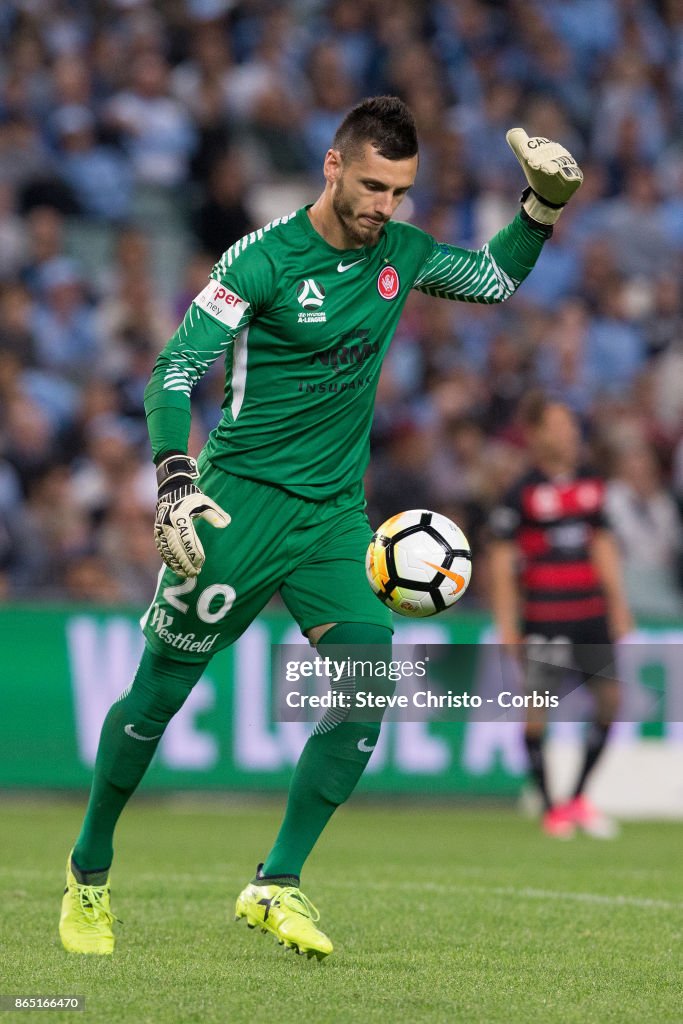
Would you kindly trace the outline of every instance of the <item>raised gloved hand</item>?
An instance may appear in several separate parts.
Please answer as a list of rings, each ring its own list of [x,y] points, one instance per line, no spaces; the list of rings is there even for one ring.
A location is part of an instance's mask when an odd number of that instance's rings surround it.
[[[507,132],[506,139],[522,167],[529,185],[522,195],[522,207],[531,219],[545,226],[554,224],[560,215],[562,209],[583,181],[583,173],[573,157],[564,147],[543,137],[529,137],[523,128],[513,128]]]
[[[194,484],[199,475],[195,460],[180,452],[173,452],[162,459],[157,468],[158,498],[156,508],[154,531],[155,543],[164,562],[178,575],[184,577],[194,577],[198,575],[205,560],[205,554],[193,522],[193,518],[202,518],[216,528],[225,528],[232,518]]]

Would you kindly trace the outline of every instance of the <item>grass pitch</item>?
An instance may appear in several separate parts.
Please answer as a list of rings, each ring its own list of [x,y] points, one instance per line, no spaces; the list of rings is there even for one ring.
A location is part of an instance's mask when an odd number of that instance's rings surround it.
[[[61,950],[57,929],[66,855],[80,822],[82,804],[56,801],[10,801],[0,804],[0,887],[2,891],[2,938],[0,942],[0,995],[86,995],[86,1012],[41,1011],[48,1021],[151,1024],[218,1022],[222,1024],[423,1024],[459,1022],[466,1024],[663,1024],[683,1021],[683,878],[680,872],[683,828],[680,824],[628,824],[617,842],[549,840],[512,811],[352,804],[336,815],[307,866],[303,888],[322,911],[321,925],[335,943],[335,954],[321,965],[282,951],[273,938],[233,922],[234,898],[268,847],[279,820],[281,804],[191,803],[156,805],[137,799],[124,815],[118,831],[112,905],[123,921],[114,958],[75,957]],[[2,1013],[2,1020],[34,1020],[36,1010]]]

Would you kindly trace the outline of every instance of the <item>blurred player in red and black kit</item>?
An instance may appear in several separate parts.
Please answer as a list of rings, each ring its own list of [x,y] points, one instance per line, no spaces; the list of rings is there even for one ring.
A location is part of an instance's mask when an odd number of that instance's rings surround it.
[[[570,838],[577,827],[596,837],[609,838],[616,834],[616,826],[583,796],[587,779],[603,751],[619,705],[619,687],[606,670],[611,664],[611,645],[634,628],[624,595],[616,546],[603,514],[604,482],[581,462],[581,437],[576,418],[567,407],[535,392],[522,404],[521,417],[532,459],[532,467],[518,480],[491,515],[490,563],[493,612],[502,644],[546,645],[553,643],[545,659],[542,646],[535,646],[525,668],[527,688],[537,690],[553,684],[561,670],[551,668],[561,650],[569,656],[567,662],[585,679],[593,694],[595,715],[588,728],[584,759],[575,788],[568,801],[554,805],[548,793],[543,752],[546,712],[529,708],[524,731],[531,772],[544,800],[543,831],[558,838]]]

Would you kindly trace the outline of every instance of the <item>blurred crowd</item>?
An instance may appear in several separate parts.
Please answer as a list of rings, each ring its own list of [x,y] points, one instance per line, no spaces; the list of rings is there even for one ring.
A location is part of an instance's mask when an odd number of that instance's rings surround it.
[[[295,0],[279,4],[268,0],[3,0],[0,17],[0,600],[51,599],[144,605],[151,596],[159,566],[151,529],[156,490],[141,398],[155,358],[223,250],[257,225],[315,199],[322,185],[321,163],[336,126],[352,103],[369,94],[399,93],[416,113],[421,143],[419,181],[400,212],[441,240],[476,248],[514,215],[523,177],[505,142],[505,131],[516,124],[565,143],[585,168],[585,184],[564,213],[534,272],[511,302],[497,308],[439,301],[412,294],[380,382],[367,492],[373,524],[406,507],[434,507],[457,519],[480,551],[488,510],[526,464],[517,415],[518,400],[531,387],[540,387],[575,410],[584,427],[587,448],[609,478],[609,512],[624,552],[629,591],[636,610],[647,615],[682,616],[680,508],[683,491],[683,8],[682,0]],[[194,395],[193,453],[219,417],[224,370],[214,366]],[[467,599],[484,603],[483,574]]]

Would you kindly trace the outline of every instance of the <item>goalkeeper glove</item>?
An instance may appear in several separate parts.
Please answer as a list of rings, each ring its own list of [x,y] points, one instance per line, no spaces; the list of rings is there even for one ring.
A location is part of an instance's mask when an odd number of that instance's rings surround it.
[[[513,128],[507,132],[506,139],[523,169],[529,185],[522,195],[522,207],[530,219],[544,226],[551,226],[557,221],[564,206],[583,182],[583,173],[570,153],[562,146],[543,137],[529,138],[523,128]]]
[[[158,498],[156,508],[154,531],[155,544],[164,562],[177,575],[183,577],[197,577],[205,560],[205,554],[193,523],[194,518],[204,518],[210,525],[222,529],[230,523],[231,517],[201,491],[194,483],[199,474],[195,460],[179,451],[165,456],[157,468]]]

